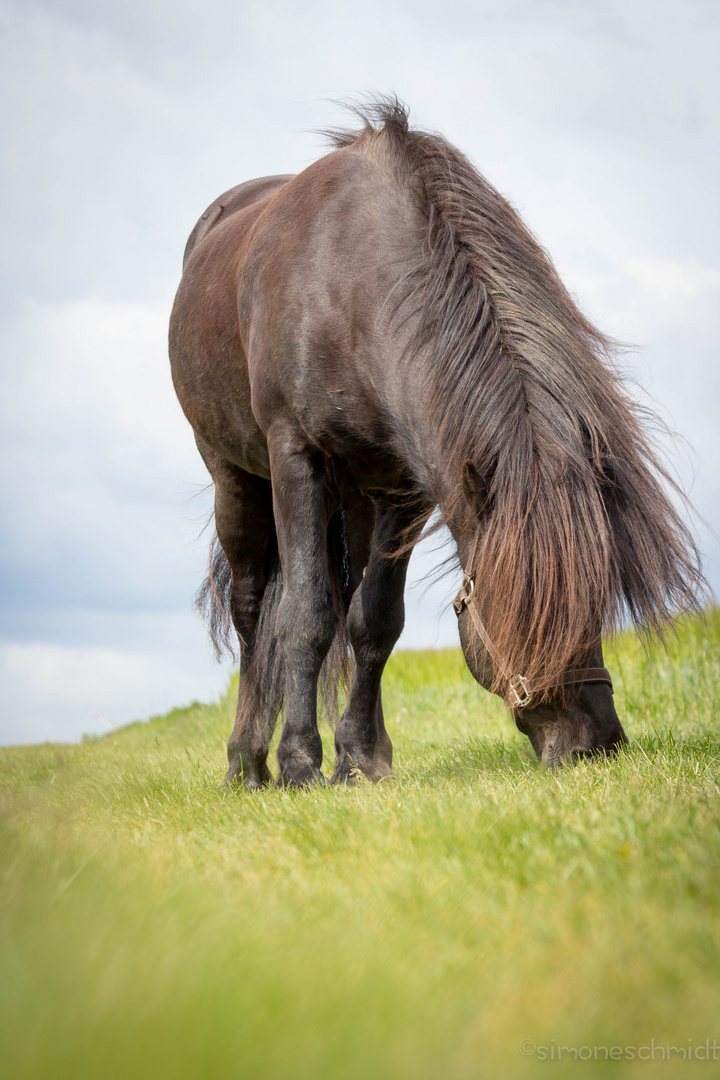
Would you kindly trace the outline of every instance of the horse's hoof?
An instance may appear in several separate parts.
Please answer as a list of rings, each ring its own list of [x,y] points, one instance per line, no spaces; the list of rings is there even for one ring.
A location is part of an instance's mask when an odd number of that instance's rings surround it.
[[[328,779],[317,769],[311,769],[307,768],[295,770],[289,773],[284,771],[279,775],[275,785],[276,789],[297,790],[307,789],[314,786],[319,787],[324,787],[328,786]]]
[[[394,779],[394,774],[386,761],[376,755],[371,758],[358,756],[357,760],[345,751],[339,761],[331,778],[331,784],[335,785],[344,783],[348,785],[352,785],[359,781],[366,780],[376,783],[386,779]]]
[[[239,772],[231,770],[226,776],[221,786],[225,790],[236,792],[241,790],[254,791],[261,790],[267,787],[272,781],[272,776],[266,768],[264,771],[267,775],[251,774],[244,776],[242,771]]]

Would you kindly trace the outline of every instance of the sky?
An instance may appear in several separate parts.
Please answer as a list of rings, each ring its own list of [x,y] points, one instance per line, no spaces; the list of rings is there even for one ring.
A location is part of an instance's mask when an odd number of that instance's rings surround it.
[[[607,333],[633,346],[623,361],[638,396],[652,405],[677,436],[663,439],[663,451],[689,492],[707,574],[716,595],[720,589],[720,390],[719,7],[714,0],[487,0],[324,2],[193,0],[71,0],[0,2],[0,126],[3,163],[0,313],[0,479],[3,511],[0,544],[0,743],[73,740],[189,702],[217,698],[231,669],[215,663],[191,601],[205,570],[212,496],[191,432],[174,397],[167,359],[167,323],[187,237],[204,208],[223,190],[254,176],[301,171],[327,150],[317,131],[347,122],[339,102],[371,92],[396,93],[410,105],[415,125],[443,132],[510,199],[549,253],[582,309]],[[413,555],[402,648],[456,644],[450,601],[458,583],[452,576],[426,587],[439,554],[426,550]]]

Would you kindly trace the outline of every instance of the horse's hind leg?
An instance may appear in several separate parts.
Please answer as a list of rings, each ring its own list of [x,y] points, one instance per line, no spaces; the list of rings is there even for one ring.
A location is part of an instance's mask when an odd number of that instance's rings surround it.
[[[200,449],[215,484],[215,521],[218,538],[231,568],[230,614],[239,639],[241,657],[236,721],[228,745],[228,769],[226,783],[242,782],[246,788],[259,788],[272,779],[267,766],[268,748],[277,712],[268,701],[268,688],[257,684],[267,673],[267,662],[258,666],[256,653],[272,648],[272,641],[258,641],[258,623],[268,581],[273,572],[273,558],[277,559],[270,483],[233,465],[199,442]],[[273,628],[269,627],[267,636],[272,635]]]
[[[336,730],[335,741],[338,759],[332,779],[333,783],[349,780],[356,768],[375,782],[390,774],[392,765],[392,744],[385,728],[381,696],[381,678],[386,662],[404,626],[404,588],[410,552],[406,544],[400,555],[389,557],[408,528],[412,527],[413,517],[406,509],[394,507],[381,510],[377,516],[374,539],[364,578],[352,597],[348,615],[348,629],[355,656],[355,665],[347,706]]]

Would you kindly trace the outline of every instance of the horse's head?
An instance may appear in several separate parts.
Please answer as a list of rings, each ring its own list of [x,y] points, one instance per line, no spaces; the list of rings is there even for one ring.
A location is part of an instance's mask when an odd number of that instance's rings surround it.
[[[491,510],[487,494],[488,486],[468,461],[462,478],[467,504],[462,553],[467,568],[462,586],[454,602],[463,652],[470,671],[480,684],[503,697],[511,710],[519,730],[528,736],[540,760],[551,767],[589,755],[612,752],[627,740],[614,706],[611,676],[604,666],[598,624],[588,629],[585,639],[596,643],[579,653],[574,661],[553,680],[539,675],[526,675],[507,666],[483,619],[483,606],[487,601],[473,576],[477,553],[483,537],[484,524]]]
[[[499,691],[510,708],[519,730],[529,738],[538,757],[543,763],[551,767],[587,756],[613,752],[627,740],[615,709],[611,683],[599,677],[604,673],[602,651],[599,646],[587,655],[587,663],[577,671],[591,673],[598,680],[566,684],[548,698],[524,686],[522,681],[503,680]],[[461,643],[467,664],[475,679],[487,689],[497,688],[497,667],[488,649],[483,643],[473,623],[471,608],[464,602],[458,612],[458,624]]]
[[[476,600],[471,596],[470,601],[456,604],[460,641],[467,665],[480,685],[501,693],[512,712],[519,730],[526,735],[543,764],[552,767],[594,754],[609,754],[628,740],[615,710],[610,680],[602,664],[602,651],[599,645],[588,653],[585,664],[567,675],[572,681],[556,688],[556,692],[549,697],[527,685],[521,676],[503,678],[498,691],[498,668],[474,623],[472,605]]]
[[[566,761],[574,761],[590,755],[611,753],[628,741],[615,711],[611,687],[598,683],[586,683],[578,686],[566,705],[555,704],[541,705],[514,712],[516,723],[520,731],[528,736],[540,760],[551,767]]]

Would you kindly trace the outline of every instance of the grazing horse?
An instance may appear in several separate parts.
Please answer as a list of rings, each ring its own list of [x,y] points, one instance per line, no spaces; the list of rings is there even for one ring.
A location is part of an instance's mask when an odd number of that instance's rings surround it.
[[[235,186],[209,207],[190,236],[169,329],[173,383],[214,483],[216,531],[208,579],[202,591],[217,649],[237,632],[241,659],[237,718],[228,746],[229,780],[254,789],[269,782],[268,747],[283,701],[286,714],[277,752],[279,786],[322,782],[322,746],[317,724],[318,684],[332,691],[349,644],[354,660],[346,705],[335,729],[337,760],[332,782],[349,780],[356,769],[375,781],[391,773],[392,747],[383,719],[380,676],[404,623],[403,593],[410,552],[434,509],[449,530],[466,576],[455,603],[463,654],[477,682],[504,698],[541,759],[551,765],[580,755],[611,751],[627,741],[614,707],[610,675],[602,663],[601,634],[627,615],[645,629],[658,630],[675,610],[694,606],[702,580],[693,540],[665,492],[668,480],[613,369],[611,344],[577,309],[550,261],[508,202],[444,138],[409,129],[406,109],[395,99],[382,99],[358,111],[362,130],[333,133],[334,150],[298,175],[271,176]]]

